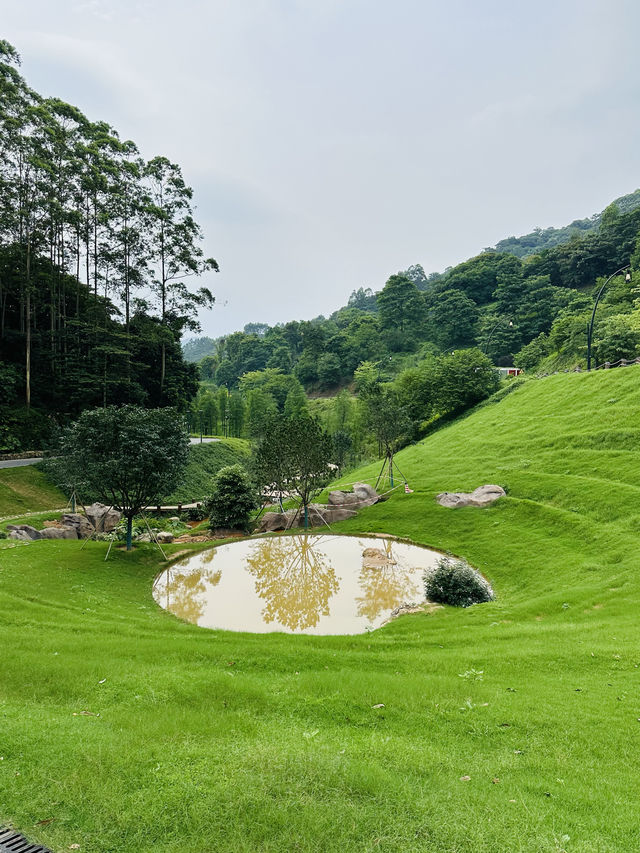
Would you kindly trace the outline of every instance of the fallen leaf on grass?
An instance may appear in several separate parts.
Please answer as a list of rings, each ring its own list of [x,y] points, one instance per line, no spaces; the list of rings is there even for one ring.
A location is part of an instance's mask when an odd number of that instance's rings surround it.
[[[463,782],[470,781],[471,777],[467,775],[465,775],[460,777],[460,781],[465,781]]]
[[[492,784],[499,784],[501,780],[497,777],[493,777],[495,778],[492,778]]]
[[[39,821],[34,825],[37,826],[44,826],[48,825],[57,819],[53,816],[52,818],[44,819]]]
[[[80,845],[76,843],[69,845],[69,849],[75,850],[80,849]]]
[[[100,685],[105,683],[107,679],[105,678],[101,680],[97,683],[99,684],[100,684]]]
[[[80,712],[73,712],[73,716],[88,716],[99,717],[100,715],[99,713],[95,713],[85,710],[84,710]]]
[[[385,704],[383,703],[374,704],[372,707],[372,709],[378,709],[385,708]]]

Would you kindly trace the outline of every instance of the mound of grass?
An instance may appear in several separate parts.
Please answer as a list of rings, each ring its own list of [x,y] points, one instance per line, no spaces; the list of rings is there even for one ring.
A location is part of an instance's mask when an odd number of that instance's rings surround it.
[[[0,469],[0,517],[21,514],[54,508],[64,507],[67,503],[67,497],[54,485],[47,478],[38,465]]]
[[[640,453],[634,446],[599,439],[607,432],[625,434],[640,422],[640,367],[588,375],[562,375],[530,383],[397,455],[414,493],[401,490],[342,525],[343,530],[389,532],[463,556],[493,583],[498,600],[464,610],[446,607],[429,614],[407,615],[370,634],[348,637],[256,635],[204,630],[177,620],[154,604],[150,588],[159,566],[153,546],[138,547],[131,555],[115,550],[105,564],[105,543],[41,542],[25,545],[0,544],[0,721],[0,817],[58,851],[76,844],[93,853],[132,849],[157,853],[181,851],[455,851],[461,853],[504,851],[604,852],[636,849],[639,781],[634,764],[639,728],[637,612],[639,607]],[[508,487],[508,495],[488,508],[445,509],[434,501],[438,491],[466,491],[493,481]],[[350,481],[377,477],[378,464],[348,475]]]
[[[209,494],[212,479],[221,468],[232,465],[245,463],[250,451],[249,442],[243,439],[233,438],[226,438],[216,442],[191,445],[188,463],[183,484],[171,495],[166,498],[165,502],[169,504],[175,504],[179,502],[192,502],[201,500]]]

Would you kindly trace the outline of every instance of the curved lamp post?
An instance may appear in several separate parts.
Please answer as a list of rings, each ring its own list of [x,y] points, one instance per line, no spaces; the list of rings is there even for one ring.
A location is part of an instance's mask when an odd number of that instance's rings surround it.
[[[625,281],[631,281],[630,264],[627,264],[608,277],[597,293],[590,321],[587,328],[587,370],[591,371],[591,351],[593,334],[593,330],[596,311],[598,305],[603,292],[610,281],[618,275],[626,271]]]
[[[486,355],[486,350],[491,339],[494,333],[504,318],[501,316],[491,330],[481,349],[481,350]],[[509,328],[513,328],[513,321],[510,319],[508,323]]]

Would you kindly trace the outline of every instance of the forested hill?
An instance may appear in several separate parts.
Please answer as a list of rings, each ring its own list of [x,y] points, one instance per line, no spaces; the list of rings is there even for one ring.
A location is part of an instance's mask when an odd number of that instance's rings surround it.
[[[586,327],[593,304],[591,293],[596,285],[616,270],[629,264],[638,269],[640,257],[636,247],[640,228],[639,192],[625,198],[626,214],[613,203],[600,215],[598,227],[573,235],[567,241],[520,258],[507,251],[488,250],[440,274],[426,275],[418,263],[391,277],[378,293],[367,287],[353,291],[347,305],[325,318],[269,326],[255,323],[216,341],[200,339],[187,344],[191,352],[209,350],[200,362],[201,378],[228,389],[237,388],[243,374],[268,368],[295,375],[308,392],[328,392],[350,383],[358,366],[365,362],[376,363],[381,374],[391,377],[438,354],[477,346],[498,365],[518,364],[529,370],[572,366],[586,363]],[[600,308],[594,333],[594,356],[601,361],[636,357],[640,352],[640,313],[636,305],[635,282],[618,279],[609,287]]]
[[[213,303],[208,289],[189,290],[185,284],[218,265],[203,255],[200,229],[193,217],[192,191],[185,183],[179,166],[160,155],[144,161],[133,141],[123,141],[108,123],[87,118],[79,109],[56,98],[44,98],[29,87],[19,72],[20,59],[12,45],[0,40],[0,452],[24,446],[39,447],[54,420],[62,421],[91,406],[132,402],[148,406],[171,405],[185,408],[197,389],[198,371],[183,358],[179,340],[184,330],[199,331],[198,310]]]
[[[567,242],[575,236],[582,236],[590,232],[596,232],[600,227],[604,211],[587,218],[575,220],[567,226],[558,228],[551,227],[545,228],[537,228],[531,233],[518,237],[511,236],[498,242],[494,248],[497,252],[506,252],[522,258],[541,251]],[[618,198],[612,203],[619,213],[627,213],[640,206],[640,188],[634,192]]]

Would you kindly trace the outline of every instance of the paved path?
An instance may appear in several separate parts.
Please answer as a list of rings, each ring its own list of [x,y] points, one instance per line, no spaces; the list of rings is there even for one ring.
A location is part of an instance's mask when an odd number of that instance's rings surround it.
[[[218,442],[222,440],[218,438],[207,438],[203,437],[202,440],[199,438],[190,437],[190,444],[193,445],[203,443],[207,443]]]
[[[5,468],[21,467],[29,465],[35,464],[42,461],[42,457],[36,457],[34,458],[20,459],[6,460],[0,461],[0,469]]]

